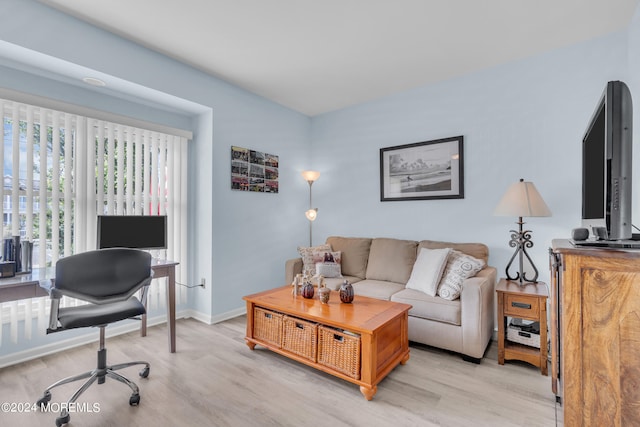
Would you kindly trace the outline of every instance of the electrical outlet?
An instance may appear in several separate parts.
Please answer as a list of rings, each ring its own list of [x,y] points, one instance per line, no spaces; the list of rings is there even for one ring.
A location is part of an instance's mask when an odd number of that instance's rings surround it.
[[[205,288],[205,278],[203,278],[205,277],[201,278],[199,286],[200,286],[204,288]]]

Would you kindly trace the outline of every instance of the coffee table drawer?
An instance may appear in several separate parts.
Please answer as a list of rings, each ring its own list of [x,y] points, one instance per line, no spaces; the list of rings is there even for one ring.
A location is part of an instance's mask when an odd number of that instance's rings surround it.
[[[283,318],[283,325],[282,348],[290,352],[310,360],[316,363],[317,347],[317,332],[318,326],[316,323],[310,322],[294,317],[285,315]]]
[[[355,379],[360,379],[360,361],[361,341],[360,336],[350,334],[331,328],[320,325],[318,328],[318,363],[331,368]]]
[[[279,348],[282,346],[283,315],[279,313],[264,309],[259,307],[254,307],[254,317],[253,334],[254,338],[276,346]]]

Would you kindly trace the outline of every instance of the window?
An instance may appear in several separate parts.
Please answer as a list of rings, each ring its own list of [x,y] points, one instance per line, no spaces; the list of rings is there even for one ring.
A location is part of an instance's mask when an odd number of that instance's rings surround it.
[[[186,137],[22,103],[0,99],[0,110],[3,126],[3,149],[0,155],[0,162],[3,166],[3,184],[0,190],[3,208],[0,235],[4,237],[18,236],[33,243],[33,268],[52,266],[63,256],[96,248],[96,219],[98,214],[121,215],[168,215],[168,250],[155,252],[154,256],[176,260],[186,267],[186,209],[187,201],[186,176],[187,166]],[[12,340],[17,340],[17,321],[24,316],[26,335],[30,336],[32,316],[37,318],[43,332],[47,321],[44,317],[48,300],[40,299],[0,304],[3,322],[11,322]],[[151,309],[164,305],[164,296],[157,283],[149,290],[149,305]],[[177,294],[178,302],[186,297],[183,289]],[[64,304],[76,304],[73,300],[67,299]],[[186,268],[178,268],[179,278]]]

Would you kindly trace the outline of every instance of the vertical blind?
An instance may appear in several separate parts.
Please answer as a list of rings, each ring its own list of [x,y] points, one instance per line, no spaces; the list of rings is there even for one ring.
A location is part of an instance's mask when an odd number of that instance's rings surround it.
[[[96,248],[97,215],[167,215],[167,250],[152,251],[152,256],[179,261],[175,280],[186,283],[187,245],[187,141],[185,137],[111,122],[8,100],[0,99],[0,115],[3,125],[3,149],[0,153],[0,163],[3,167],[3,184],[0,188],[0,197],[3,203],[3,219],[0,223],[0,237],[18,236],[34,243],[33,268],[52,266],[62,257]],[[15,342],[19,339],[18,320],[25,319],[24,338],[30,340],[35,318],[38,333],[44,334],[48,320],[49,298],[39,298],[2,303],[0,309],[2,324],[10,323],[10,339]],[[149,290],[148,308],[152,310],[166,306],[165,289],[166,279],[155,279]],[[178,288],[177,303],[186,301],[186,288]],[[65,297],[61,303],[67,306],[79,304],[77,300]],[[0,326],[0,347],[5,339]]]

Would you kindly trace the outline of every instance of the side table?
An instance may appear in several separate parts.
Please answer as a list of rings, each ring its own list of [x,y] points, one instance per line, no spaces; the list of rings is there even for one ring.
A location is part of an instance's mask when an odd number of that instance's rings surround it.
[[[503,365],[505,360],[519,360],[532,364],[540,369],[542,375],[548,375],[547,349],[547,306],[548,290],[546,284],[542,282],[531,283],[526,281],[522,286],[517,282],[501,278],[496,288],[498,303],[498,364]],[[506,332],[508,317],[517,318],[527,320],[538,321],[540,325],[540,348],[512,342],[506,340]]]

